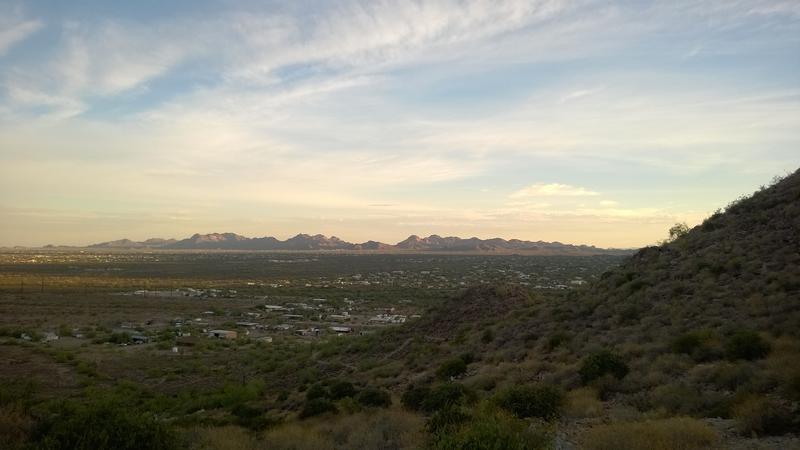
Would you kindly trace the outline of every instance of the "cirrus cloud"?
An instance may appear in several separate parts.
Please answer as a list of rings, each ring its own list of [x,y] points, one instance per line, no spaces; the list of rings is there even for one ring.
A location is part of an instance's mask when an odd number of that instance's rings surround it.
[[[599,196],[598,192],[592,191],[585,188],[559,183],[536,183],[523,188],[509,195],[511,199],[519,199],[541,197],[574,197]]]

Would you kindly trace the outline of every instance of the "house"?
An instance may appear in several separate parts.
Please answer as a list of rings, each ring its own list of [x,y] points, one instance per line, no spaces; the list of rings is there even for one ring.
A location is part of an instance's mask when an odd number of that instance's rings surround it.
[[[286,312],[290,311],[290,309],[283,306],[275,305],[264,305],[264,309],[268,311],[281,312]]]
[[[237,339],[238,335],[237,331],[223,330],[210,330],[208,333],[208,337],[214,338],[225,339]]]
[[[334,332],[338,334],[345,334],[352,333],[353,329],[350,327],[337,326],[333,326],[329,328]]]
[[[144,344],[149,342],[149,337],[139,334],[135,334],[130,337],[132,343],[137,344]]]
[[[270,336],[265,336],[258,338],[258,342],[271,343],[273,342],[273,338]]]
[[[295,330],[295,334],[302,336],[319,336],[321,332],[320,328],[313,327],[312,328]]]
[[[59,336],[54,332],[50,331],[43,333],[43,338],[41,339],[45,342],[47,342],[54,341],[59,339]]]

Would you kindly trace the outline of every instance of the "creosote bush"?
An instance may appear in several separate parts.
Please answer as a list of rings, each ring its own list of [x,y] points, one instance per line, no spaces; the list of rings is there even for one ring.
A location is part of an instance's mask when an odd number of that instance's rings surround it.
[[[357,402],[363,406],[374,407],[387,407],[391,405],[391,398],[387,392],[383,390],[372,388],[368,388],[361,391],[356,397]]]
[[[593,354],[584,359],[579,372],[582,382],[586,384],[607,374],[613,375],[615,378],[620,379],[625,377],[629,371],[627,364],[623,361],[621,357],[607,350],[604,350]]]
[[[441,365],[437,371],[437,376],[441,379],[448,379],[457,377],[465,373],[467,369],[467,364],[463,358],[459,357],[460,358],[454,358],[446,361]]]
[[[440,429],[434,436],[430,448],[437,450],[458,450],[462,449],[479,450],[531,450],[548,448],[552,438],[548,430],[538,426],[532,426],[526,421],[519,419],[503,411],[488,407],[479,408],[475,415],[470,419],[458,424]]]
[[[787,408],[771,399],[761,396],[751,395],[733,408],[733,416],[736,421],[737,430],[744,435],[775,435],[787,432],[792,428],[792,414]]]
[[[740,359],[751,360],[760,359],[766,356],[771,351],[771,346],[756,332],[749,330],[741,330],[729,337],[725,344],[726,354],[729,359],[733,360]]]
[[[333,400],[337,400],[348,397],[354,397],[357,392],[353,384],[349,382],[345,381],[337,381],[332,384],[329,389],[330,396]]]
[[[515,386],[507,388],[497,395],[495,400],[498,406],[520,418],[536,417],[546,420],[551,420],[559,417],[561,407],[563,403],[563,393],[557,387],[548,385],[529,385],[525,386]]]
[[[123,405],[78,405],[66,404],[54,415],[40,423],[34,433],[35,448],[53,450],[61,449],[80,450],[114,449],[121,450],[136,450],[144,448],[158,450],[167,450],[180,448],[180,443],[175,432],[169,426],[147,414],[136,412]]]
[[[312,417],[328,413],[333,413],[337,412],[336,406],[329,400],[325,398],[315,398],[307,401],[306,402],[303,409],[300,414],[300,418],[305,418]]]

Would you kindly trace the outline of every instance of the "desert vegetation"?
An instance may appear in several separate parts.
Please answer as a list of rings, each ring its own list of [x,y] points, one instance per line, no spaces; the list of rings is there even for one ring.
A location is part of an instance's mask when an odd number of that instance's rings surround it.
[[[594,281],[558,290],[519,281],[548,275],[546,267],[535,273],[531,261],[502,255],[485,263],[471,257],[391,257],[375,273],[403,272],[410,284],[400,284],[401,274],[377,284],[327,286],[319,281],[347,277],[307,273],[283,287],[258,286],[258,269],[240,261],[245,278],[187,277],[170,257],[169,272],[152,282],[164,286],[187,282],[237,294],[225,297],[143,297],[117,295],[134,288],[140,279],[108,274],[101,276],[106,288],[83,291],[79,286],[84,262],[71,267],[52,262],[42,266],[7,262],[2,269],[5,282],[0,299],[0,351],[6,363],[0,370],[0,447],[12,449],[45,448],[146,448],[325,449],[379,448],[484,449],[572,448],[607,449],[733,448],[760,442],[772,448],[798,447],[800,384],[800,233],[800,175],[795,174],[744,199],[738,200],[693,229],[677,226],[660,245],[642,249],[616,267],[607,260],[573,260],[558,271]],[[366,333],[306,335],[271,333],[267,342],[246,323],[263,320],[265,298],[319,314],[312,300],[324,299],[336,313],[343,308],[414,308],[418,316],[408,322],[361,328]],[[13,278],[34,279],[46,272],[69,282],[58,289],[20,292]],[[201,330],[212,325],[239,330],[233,339],[208,338]],[[432,264],[439,265],[439,284],[423,289],[417,283]],[[481,273],[461,288],[459,274],[468,266]],[[362,261],[348,262],[345,271],[366,271]],[[145,276],[155,269],[139,262],[130,266]],[[407,275],[410,266],[421,264],[420,278]],[[308,313],[292,320],[320,320]],[[505,278],[484,280],[490,273]]]

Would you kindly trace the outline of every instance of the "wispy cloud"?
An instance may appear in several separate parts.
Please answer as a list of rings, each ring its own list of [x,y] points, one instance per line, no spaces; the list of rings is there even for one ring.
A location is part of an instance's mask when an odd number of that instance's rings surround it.
[[[536,183],[516,191],[509,195],[509,198],[516,199],[544,197],[575,197],[596,196],[600,194],[581,187],[558,183]]]
[[[23,41],[44,27],[43,21],[36,19],[25,19],[17,10],[11,9],[5,9],[3,17],[0,17],[0,57],[7,53],[12,47]]]
[[[338,0],[329,2],[292,2],[281,5],[210,3],[179,15],[150,14],[147,20],[124,14],[49,14],[38,19],[33,9],[17,8],[0,20],[0,143],[0,186],[11,206],[42,205],[53,208],[52,192],[60,192],[87,210],[143,209],[156,198],[165,217],[189,205],[201,205],[184,215],[209,224],[224,214],[232,223],[296,225],[306,220],[325,226],[322,216],[364,228],[422,233],[395,224],[448,224],[455,231],[535,237],[557,222],[589,239],[612,239],[613,229],[598,235],[578,225],[582,218],[627,224],[648,223],[642,234],[695,210],[713,210],[728,191],[742,192],[799,161],[800,99],[793,56],[800,47],[796,1],[610,3],[593,0],[508,0],[376,1]],[[673,208],[647,194],[672,189],[676,183],[701,193]],[[551,238],[581,241],[576,234],[545,234]],[[712,192],[708,178],[715,176],[720,189]],[[26,52],[10,51],[25,42]]]

